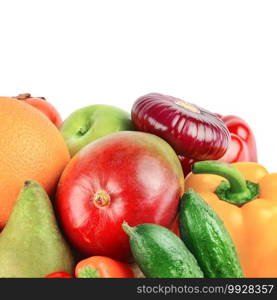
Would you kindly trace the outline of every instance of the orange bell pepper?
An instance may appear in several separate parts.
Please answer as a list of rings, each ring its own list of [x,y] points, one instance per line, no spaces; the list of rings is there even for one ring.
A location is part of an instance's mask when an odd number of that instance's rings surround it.
[[[245,277],[277,277],[277,173],[270,174],[262,165],[252,162],[238,162],[230,165],[217,161],[202,161],[194,164],[192,171],[186,178],[185,183],[185,190],[192,188],[195,192],[199,193],[216,212],[223,221],[233,240],[240,258]]]

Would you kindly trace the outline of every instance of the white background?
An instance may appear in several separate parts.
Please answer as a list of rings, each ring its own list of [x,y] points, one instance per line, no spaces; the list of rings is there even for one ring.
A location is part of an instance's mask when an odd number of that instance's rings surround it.
[[[57,107],[63,118],[80,107],[97,103],[117,105],[129,111],[136,98],[149,92],[159,92],[182,98],[214,112],[225,114],[237,114],[248,122],[255,132],[258,145],[260,162],[270,170],[277,172],[276,102],[277,96],[277,1],[234,0],[230,1],[166,0],[100,0],[96,1],[90,0],[0,0],[0,94],[7,96],[29,91],[35,96],[44,96]]]

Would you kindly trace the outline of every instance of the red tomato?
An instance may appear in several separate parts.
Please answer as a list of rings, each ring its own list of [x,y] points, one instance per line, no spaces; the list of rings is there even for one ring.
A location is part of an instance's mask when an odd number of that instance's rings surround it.
[[[70,274],[66,272],[54,272],[50,274],[49,273],[46,277],[45,275],[45,278],[72,278],[74,277]]]
[[[62,123],[62,119],[55,107],[45,100],[45,98],[41,97],[32,97],[31,94],[25,93],[27,94],[21,94],[16,97],[15,98],[21,101],[23,101],[34,107],[39,110],[48,117],[53,124],[59,129]]]
[[[69,240],[80,251],[87,256],[107,256],[115,259],[128,261],[131,257],[128,236],[122,229],[122,224],[125,220],[132,226],[144,223],[155,223],[169,228],[176,215],[180,197],[183,193],[184,181],[182,169],[178,158],[173,149],[164,141],[158,137],[147,133],[123,131],[109,135],[90,144],[84,148],[74,156],[65,169],[59,182],[56,200],[58,215]]]

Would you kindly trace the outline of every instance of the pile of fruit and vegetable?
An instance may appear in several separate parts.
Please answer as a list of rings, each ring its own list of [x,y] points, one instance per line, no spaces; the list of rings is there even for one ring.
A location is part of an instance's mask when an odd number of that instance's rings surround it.
[[[96,104],[81,108],[62,120],[57,110],[45,98],[22,94],[16,97],[0,97],[0,277],[83,278],[119,278],[138,277],[161,278],[204,278],[277,277],[277,173],[271,174],[258,162],[255,138],[248,124],[238,116],[223,116],[174,97],[155,93],[151,93],[138,98],[133,104],[131,112],[127,112],[115,106]]]

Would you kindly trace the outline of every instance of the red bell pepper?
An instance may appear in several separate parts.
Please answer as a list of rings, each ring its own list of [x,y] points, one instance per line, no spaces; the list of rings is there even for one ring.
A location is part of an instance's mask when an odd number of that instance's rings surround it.
[[[239,117],[231,115],[223,116],[217,114],[217,116],[223,120],[227,127],[230,132],[231,137],[230,144],[225,154],[218,160],[228,163],[232,163],[240,161],[244,161],[257,162],[257,151],[255,138],[253,133],[250,127],[244,120]],[[191,166],[196,160],[182,156],[179,156],[183,169],[185,177],[191,171]]]
[[[253,133],[248,124],[242,119],[236,116],[229,115],[227,116],[219,117],[223,120],[231,134],[231,141],[228,149],[224,156],[219,160],[227,163],[231,163],[240,161],[244,161],[257,162],[257,151],[255,138]]]

